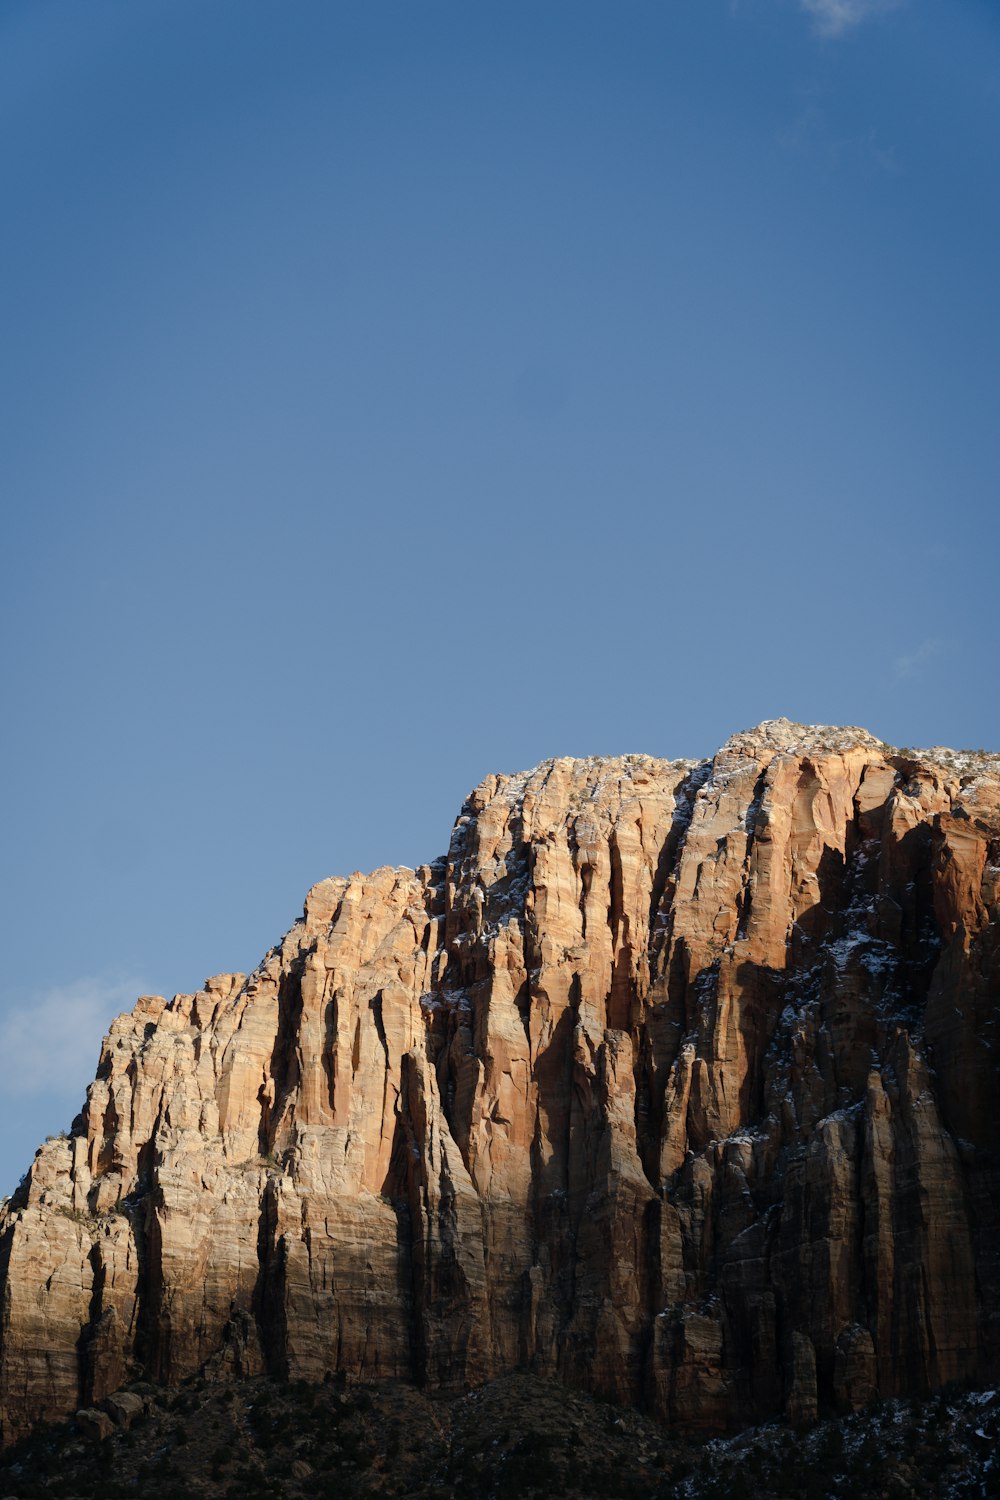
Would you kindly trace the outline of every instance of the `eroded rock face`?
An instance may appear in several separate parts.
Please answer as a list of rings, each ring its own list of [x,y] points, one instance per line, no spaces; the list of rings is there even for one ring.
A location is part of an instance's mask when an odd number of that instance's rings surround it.
[[[465,803],[444,861],[320,882],[308,895],[303,916],[251,976],[219,975],[194,996],[144,997],[112,1026],[73,1137],[47,1143],[0,1217],[0,1421],[6,1442],[40,1419],[91,1407],[136,1373],[171,1382],[197,1371],[409,1379],[452,1388],[522,1366],[705,1428],[849,1405],[964,1378],[994,1379],[1000,1367],[1000,757],[897,754],[860,730],[808,729],[777,720],[729,741],[710,763],[641,758],[551,761],[524,775],[489,777]]]

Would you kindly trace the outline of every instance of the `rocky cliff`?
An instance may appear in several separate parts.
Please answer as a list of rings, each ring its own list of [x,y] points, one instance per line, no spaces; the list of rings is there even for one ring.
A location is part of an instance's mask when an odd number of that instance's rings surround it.
[[[44,1144],[17,1193],[0,1208],[0,1423],[7,1442],[38,1420],[94,1403],[136,1374],[171,1383],[195,1371],[364,1379],[392,1376],[453,1389],[521,1366],[703,1428],[784,1415],[804,1421],[823,1409],[1000,1373],[1000,756],[893,750],[862,731],[807,728],[779,720],[734,737],[709,762],[625,758],[551,761],[524,775],[488,777],[462,807],[446,858],[428,866],[325,880],[308,892],[303,916],[251,975],[218,975],[195,995],[143,998],[113,1024],[72,1136]]]

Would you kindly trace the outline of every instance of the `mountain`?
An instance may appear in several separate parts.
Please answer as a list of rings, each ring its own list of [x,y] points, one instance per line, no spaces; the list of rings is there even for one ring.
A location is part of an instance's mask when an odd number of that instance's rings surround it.
[[[0,1216],[0,1438],[14,1442],[36,1424],[92,1407],[131,1380],[174,1384],[191,1376],[410,1381],[450,1393],[523,1369],[688,1427],[716,1432],[781,1415],[796,1423],[884,1398],[995,1378],[1000,1365],[1000,755],[892,749],[862,730],[799,726],[777,719],[733,738],[708,762],[637,757],[552,760],[523,775],[489,777],[464,803],[444,860],[320,882],[308,894],[303,915],[251,975],[220,974],[195,995],[143,998],[111,1027],[85,1107],[68,1136],[48,1140]]]

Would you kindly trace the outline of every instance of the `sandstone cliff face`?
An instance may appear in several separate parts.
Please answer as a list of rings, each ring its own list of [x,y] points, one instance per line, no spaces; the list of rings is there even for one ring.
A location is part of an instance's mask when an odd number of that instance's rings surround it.
[[[90,1405],[139,1372],[172,1382],[201,1369],[318,1378],[339,1369],[355,1380],[393,1376],[454,1388],[522,1365],[684,1422],[713,1428],[781,1413],[805,1421],[819,1409],[1000,1373],[1000,757],[896,753],[860,730],[812,730],[777,720],[733,739],[708,763],[642,758],[551,761],[524,775],[489,777],[466,802],[441,862],[323,881],[309,892],[303,916],[251,976],[219,975],[194,996],[146,997],[113,1024],[73,1136],[45,1144],[17,1194],[0,1208],[0,1437],[11,1441],[35,1421]]]

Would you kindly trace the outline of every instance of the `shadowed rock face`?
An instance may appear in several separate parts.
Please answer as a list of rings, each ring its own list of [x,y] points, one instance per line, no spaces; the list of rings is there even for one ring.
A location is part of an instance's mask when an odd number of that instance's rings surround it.
[[[309,891],[303,916],[251,976],[219,975],[194,996],[146,997],[113,1024],[73,1136],[43,1145],[19,1191],[0,1210],[0,1423],[7,1442],[33,1423],[91,1405],[138,1372],[173,1382],[199,1369],[318,1378],[339,1369],[355,1380],[394,1376],[452,1388],[522,1366],[646,1408],[663,1418],[714,1428],[784,1413],[790,1417],[1000,1372],[1000,757],[894,752],[862,731],[806,728],[777,720],[735,737],[709,762],[620,759],[556,760],[523,775],[489,777],[465,802],[444,861],[324,881]]]

